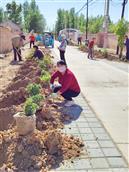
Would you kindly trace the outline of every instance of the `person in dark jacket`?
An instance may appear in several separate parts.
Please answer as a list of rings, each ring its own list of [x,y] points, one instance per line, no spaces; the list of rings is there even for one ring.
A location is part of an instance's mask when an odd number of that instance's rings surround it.
[[[34,45],[33,47],[35,50],[34,54],[33,55],[34,58],[43,59],[44,55],[40,49],[39,50],[38,46]]]
[[[126,52],[126,59],[129,60],[129,39],[127,35],[125,36],[125,40]]]
[[[73,97],[77,97],[80,93],[80,87],[76,78],[74,74],[67,68],[66,63],[62,60],[61,60],[57,62],[57,66],[58,70],[51,76],[50,85],[51,83],[51,88],[54,93],[58,93],[57,92],[68,102],[64,105],[66,106],[70,106],[74,105]],[[60,85],[55,87],[54,82],[58,77],[58,81]]]

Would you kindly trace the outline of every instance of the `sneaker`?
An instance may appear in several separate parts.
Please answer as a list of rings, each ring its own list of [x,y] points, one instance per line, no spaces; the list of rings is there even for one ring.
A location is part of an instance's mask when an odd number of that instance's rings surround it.
[[[74,101],[73,100],[71,101],[66,101],[68,102],[64,105],[67,107],[69,107],[75,105]]]

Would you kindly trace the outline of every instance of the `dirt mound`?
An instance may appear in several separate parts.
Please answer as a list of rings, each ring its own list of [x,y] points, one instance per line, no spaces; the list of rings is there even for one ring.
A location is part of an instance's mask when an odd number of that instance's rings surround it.
[[[19,90],[15,91],[9,92],[1,97],[0,100],[0,130],[4,130],[9,129],[14,122],[13,116],[18,110],[19,112],[20,105],[26,100],[27,94],[25,88],[20,88]]]
[[[17,172],[22,171],[31,171],[29,172],[42,170],[44,172],[57,166],[66,159],[69,159],[77,157],[81,154],[81,151],[83,146],[82,142],[78,139],[76,139],[71,136],[67,136],[61,133],[57,130],[49,130],[43,133],[37,130],[31,135],[25,136],[27,137],[22,137],[18,136],[14,129],[10,130],[9,130],[2,132],[0,132],[0,166],[4,168],[8,168],[13,170]]]
[[[45,102],[42,109],[36,113],[37,119],[37,128],[41,131],[47,130],[48,129],[52,129],[63,128],[64,126],[62,119],[62,115],[59,109],[57,109],[57,105],[53,104],[50,103],[49,105],[47,101],[47,105]]]
[[[1,108],[0,111],[0,130],[6,130],[10,128],[10,125],[14,123],[13,115],[15,114],[16,110],[15,106],[10,106],[12,107]]]
[[[26,62],[22,65],[20,69],[23,70],[30,68],[30,66],[37,67],[38,65],[38,63],[34,60],[26,60]]]
[[[26,98],[26,93],[27,95],[25,88],[20,88],[20,89],[15,91],[11,91],[4,95],[0,98],[0,108],[4,108],[9,107],[13,105],[18,105],[24,102]]]
[[[31,83],[31,79],[30,79],[26,77],[24,79],[20,79],[14,82],[9,85],[6,91],[12,91],[13,89],[13,91],[17,90],[22,87],[26,88],[25,87],[30,83]]]

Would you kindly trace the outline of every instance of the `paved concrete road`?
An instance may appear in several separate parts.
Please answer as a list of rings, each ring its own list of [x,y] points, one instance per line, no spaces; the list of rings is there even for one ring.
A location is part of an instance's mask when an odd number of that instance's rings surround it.
[[[88,60],[85,53],[81,52],[75,47],[68,46],[67,49],[66,56],[66,60],[70,69],[74,72],[79,81],[82,91],[82,93],[88,101],[90,105],[93,109],[115,142],[122,153],[125,157],[125,158],[129,160],[128,155],[129,142],[128,131],[128,75],[128,65],[124,63],[120,63],[116,62],[116,63],[107,62],[104,60]],[[59,53],[57,48],[58,44],[56,41],[56,46],[53,51],[56,55],[58,59],[59,57]]]

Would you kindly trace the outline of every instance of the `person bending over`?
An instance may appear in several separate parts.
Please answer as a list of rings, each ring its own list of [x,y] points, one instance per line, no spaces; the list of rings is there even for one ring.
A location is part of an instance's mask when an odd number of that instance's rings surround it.
[[[38,46],[34,45],[33,47],[35,50],[34,55],[33,53],[33,57],[39,59],[39,60],[43,59],[44,55],[40,49],[39,50]]]
[[[77,97],[80,93],[80,87],[76,78],[72,72],[67,68],[66,63],[62,60],[61,60],[57,62],[57,69],[58,69],[51,77],[50,84],[52,85],[50,86],[53,92],[56,93],[58,92],[66,101],[65,107],[66,106],[70,106],[74,105],[73,97]],[[54,85],[54,82],[57,78],[60,85],[58,86]]]
[[[88,57],[87,55],[88,59],[93,59],[94,53],[94,46],[96,38],[91,38],[93,39],[89,42],[88,47]]]

